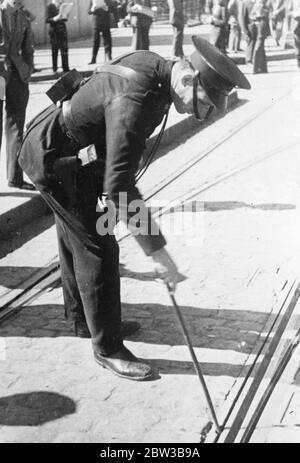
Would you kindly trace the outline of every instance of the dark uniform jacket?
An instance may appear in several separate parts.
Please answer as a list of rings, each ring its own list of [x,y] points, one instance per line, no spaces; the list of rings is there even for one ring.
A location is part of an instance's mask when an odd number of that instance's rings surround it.
[[[11,27],[7,10],[9,8],[2,5],[0,7],[0,54],[5,56],[4,66],[1,64],[0,74],[7,79],[9,79],[13,66],[16,69],[21,80],[25,83],[27,83],[32,72],[33,66],[34,40],[30,22],[25,12],[21,9],[17,10],[16,21],[11,30]]]
[[[112,2],[108,0],[105,0],[106,8],[98,8],[93,11],[92,10],[93,2],[94,1],[90,0],[89,8],[87,13],[93,15],[93,23],[94,28],[98,28],[100,29],[104,27],[106,27],[110,25],[110,12],[112,8]]]
[[[118,207],[119,192],[127,192],[128,202],[142,198],[135,184],[135,178],[147,139],[161,122],[171,102],[170,85],[172,61],[167,61],[155,53],[147,51],[139,51],[122,58],[118,64],[136,70],[143,79],[140,81],[127,79],[114,72],[114,65],[109,66],[111,72],[106,71],[97,73],[74,94],[71,100],[71,110],[67,125],[68,131],[78,150],[93,143],[97,149],[98,160],[102,165],[103,179],[99,178],[103,185],[102,191],[107,193]],[[61,110],[52,106],[37,117],[32,123],[25,137],[19,160],[22,167],[39,189],[50,191],[54,187],[51,182],[51,164],[57,157],[64,156],[65,145],[68,140],[61,126]],[[162,247],[166,242],[159,233],[157,236],[146,236],[137,238],[147,254]]]

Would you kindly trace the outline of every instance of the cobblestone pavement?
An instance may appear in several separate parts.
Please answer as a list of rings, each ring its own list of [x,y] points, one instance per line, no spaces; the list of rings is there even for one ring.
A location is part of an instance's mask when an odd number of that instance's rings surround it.
[[[163,216],[161,224],[168,239],[169,248],[179,264],[181,272],[188,277],[179,286],[176,296],[186,322],[218,414],[221,410],[228,393],[243,377],[255,354],[258,337],[262,334],[280,288],[278,268],[288,277],[296,272],[299,229],[299,178],[298,137],[299,117],[295,108],[300,77],[292,63],[270,65],[270,75],[252,76],[253,93],[244,97],[250,100],[201,132],[193,134],[171,152],[154,163],[141,184],[143,192],[150,188],[151,178],[158,181],[170,168],[170,158],[175,167],[190,158],[222,134],[290,89],[292,93],[222,146],[217,149],[182,181],[165,192],[167,198],[177,195],[198,184],[204,185],[220,175],[275,148],[279,148],[273,156],[246,169],[196,196],[198,211],[196,215],[189,209],[184,212],[184,225],[194,232],[189,236],[180,232],[182,213]],[[143,329],[124,343],[139,357],[150,363],[159,373],[154,381],[138,383],[118,378],[94,363],[89,340],[75,338],[70,325],[64,320],[61,287],[52,288],[26,307],[17,315],[0,326],[0,363],[2,371],[0,389],[0,442],[117,442],[122,443],[199,442],[201,429],[209,419],[207,407],[170,301],[163,285],[155,281],[151,262],[143,255],[133,238],[121,241],[121,261],[123,317],[140,321]],[[56,253],[55,230],[44,222],[38,235],[27,240],[21,240],[13,253],[3,251],[0,263],[2,292],[9,286],[19,288],[30,269],[44,266]]]

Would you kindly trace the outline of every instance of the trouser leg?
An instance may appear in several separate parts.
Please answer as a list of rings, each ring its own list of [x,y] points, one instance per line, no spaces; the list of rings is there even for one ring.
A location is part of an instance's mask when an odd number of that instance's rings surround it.
[[[133,52],[134,51],[139,50],[140,44],[140,37],[139,28],[138,28],[134,26],[132,28],[132,44],[131,44]]]
[[[112,58],[112,40],[111,33],[109,25],[108,27],[103,28],[102,33],[103,37],[103,41],[105,56],[105,61],[110,61]]]
[[[99,28],[94,28],[93,33],[93,41],[92,56],[92,60],[90,60],[94,63],[96,62],[97,56],[100,46],[101,43],[100,32]]]
[[[57,41],[53,39],[51,39],[51,43],[52,61],[52,67],[54,72],[58,71],[57,70],[58,54],[59,47],[58,49]]]
[[[68,234],[65,229],[63,221],[57,214],[54,213],[57,232],[60,266],[62,278],[62,285],[64,302],[65,312],[65,317],[70,320],[76,321],[85,320],[84,310],[75,276],[72,249],[68,238]]]
[[[3,100],[0,100],[0,152],[1,150],[2,143],[3,129],[3,110],[4,104]]]
[[[246,53],[245,51],[246,59],[246,63],[252,63],[253,61],[253,55],[257,37],[257,28],[255,24],[251,24],[249,28],[250,32],[250,37],[247,37],[246,44]]]
[[[267,63],[264,45],[265,39],[263,32],[263,24],[259,24],[257,28],[257,34],[255,46],[253,56],[253,71],[256,72],[267,72]]]
[[[184,28],[178,28],[173,26],[173,38],[172,49],[173,55],[178,57],[182,57],[184,56],[183,47],[183,40]]]
[[[61,36],[60,39],[61,59],[62,63],[62,68],[64,72],[68,72],[69,70],[69,66],[68,47],[68,42],[67,31],[64,31]]]
[[[141,40],[142,44],[141,45],[141,49],[145,50],[149,50],[150,43],[149,38],[149,34],[150,26],[145,26],[141,28]]]
[[[293,33],[294,37],[294,44],[296,57],[298,65],[299,68],[300,66],[300,22],[295,29]]]
[[[122,347],[122,341],[120,333],[121,319],[119,262],[119,249],[115,237],[111,235],[98,235],[96,231],[97,215],[96,210],[99,180],[98,172],[92,164],[79,170],[78,183],[75,193],[76,197],[71,209],[61,200],[64,196],[42,192],[42,195],[57,216],[56,221],[60,224],[64,234],[60,236],[68,251],[68,256],[71,260],[70,266],[62,265],[62,272],[63,285],[70,289],[70,280],[68,280],[68,272],[71,268],[72,273],[71,286],[76,282],[80,298],[77,307],[82,303],[87,324],[92,337],[93,346],[106,356],[115,353]]]
[[[23,181],[23,172],[17,161],[17,156],[22,143],[23,133],[25,121],[26,109],[29,97],[29,86],[21,81],[16,71],[13,71],[6,87],[6,120],[5,124],[6,144],[7,170],[7,180],[16,184],[21,184]]]

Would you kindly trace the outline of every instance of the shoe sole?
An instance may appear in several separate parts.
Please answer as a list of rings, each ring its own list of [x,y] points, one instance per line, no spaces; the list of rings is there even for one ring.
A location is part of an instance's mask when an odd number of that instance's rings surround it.
[[[133,377],[125,375],[121,375],[123,374],[117,372],[111,368],[102,364],[95,356],[94,358],[97,364],[111,372],[117,376],[122,378],[136,381],[143,381],[148,380],[154,376],[155,375],[154,372],[149,373],[149,375],[140,377]]]

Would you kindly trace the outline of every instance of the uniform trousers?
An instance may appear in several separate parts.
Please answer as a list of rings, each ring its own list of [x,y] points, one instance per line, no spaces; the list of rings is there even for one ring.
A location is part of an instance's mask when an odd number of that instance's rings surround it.
[[[122,343],[120,332],[121,322],[120,286],[119,265],[119,249],[115,236],[107,234],[101,237],[96,230],[96,224],[100,214],[96,210],[98,197],[101,193],[99,171],[94,163],[79,168],[72,189],[67,192],[65,188],[63,180],[52,193],[41,191],[43,197],[54,213],[57,230],[62,283],[66,317],[71,320],[86,320],[92,339],[92,344],[104,355],[111,355],[120,350]]]
[[[6,84],[6,100],[5,104],[6,116],[5,124],[6,146],[7,177],[8,181],[17,184],[23,184],[23,172],[17,161],[17,155],[22,143],[26,112],[29,96],[29,86],[20,80],[17,70],[13,68],[10,77]],[[0,127],[1,135],[0,139],[2,139],[3,106],[1,101],[0,110]]]

